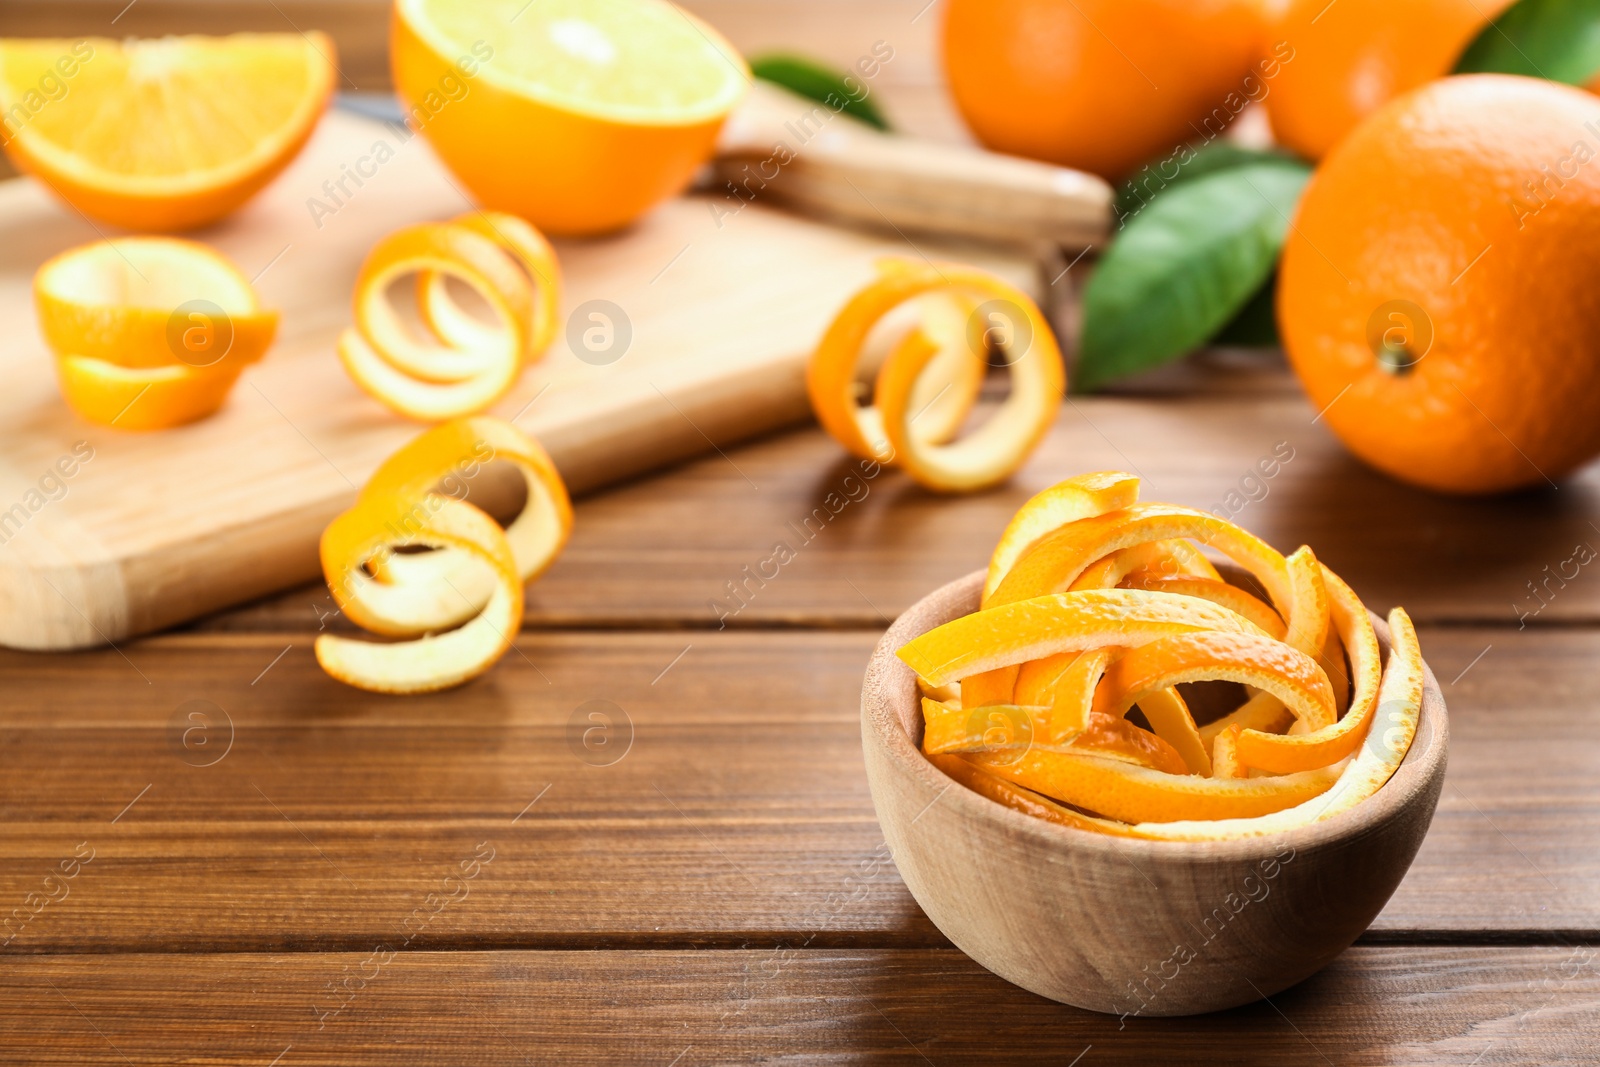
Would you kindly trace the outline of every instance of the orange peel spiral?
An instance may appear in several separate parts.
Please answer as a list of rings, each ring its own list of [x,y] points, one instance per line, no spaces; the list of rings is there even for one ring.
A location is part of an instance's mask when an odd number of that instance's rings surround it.
[[[342,333],[337,344],[340,360],[358,385],[396,413],[422,421],[436,421],[481,412],[505,394],[526,366],[542,356],[556,333],[561,284],[559,265],[550,243],[528,222],[502,212],[471,212],[446,223],[426,223],[402,229],[381,240],[364,261],[355,285],[353,326]],[[428,338],[418,340],[389,299],[390,288],[409,275],[416,278],[418,314]],[[492,325],[463,308],[450,292],[450,279],[474,291],[493,316]]]
[[[1354,591],[1304,547],[1285,557],[1258,538],[1216,516],[1173,505],[1137,503],[1137,479],[1117,471],[1073,477],[1037,495],[1016,514],[993,553],[979,609],[934,628],[897,650],[924,690],[924,753],[955,780],[1012,809],[1079,829],[1124,836],[1192,840],[1270,833],[1329,817],[1373,795],[1396,771],[1416,732],[1424,671],[1414,629],[1402,608],[1390,613],[1391,650],[1385,664],[1371,619]],[[1245,702],[1200,727],[1183,693],[1193,682],[1238,682]],[[1199,549],[1225,555],[1260,586],[1267,599],[1219,574]],[[1137,708],[1142,724],[1125,718]]]
[[[807,366],[807,388],[813,410],[823,428],[854,456],[898,465],[920,484],[939,492],[970,492],[1003,482],[1027,459],[1056,418],[1066,386],[1061,355],[1049,326],[1031,297],[995,276],[971,267],[890,259],[879,263],[879,276],[853,296],[830,323]],[[864,407],[857,403],[857,374],[870,333],[892,310],[916,302],[919,321],[897,341],[877,372],[872,404]],[[1014,381],[1010,395],[992,416],[970,434],[957,436],[979,397],[992,343],[1005,355]]]
[[[394,693],[426,692],[460,684],[484,672],[506,652],[521,625],[524,585],[547,569],[564,547],[572,526],[571,501],[557,471],[540,444],[500,419],[480,416],[452,421],[426,431],[384,461],[353,504],[324,531],[320,549],[324,573],[337,604],[356,624],[379,634],[413,639],[385,644],[323,633],[314,645],[318,662],[334,678],[367,690]],[[526,481],[527,500],[520,514],[504,528],[476,506],[436,490],[452,491],[493,460],[510,462]]]

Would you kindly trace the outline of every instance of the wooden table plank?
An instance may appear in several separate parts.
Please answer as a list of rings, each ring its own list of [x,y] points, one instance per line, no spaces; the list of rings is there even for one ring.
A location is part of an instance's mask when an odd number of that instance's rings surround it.
[[[1009,516],[1030,494],[1070,474],[1102,469],[1130,469],[1145,479],[1145,498],[1219,510],[1285,551],[1307,543],[1378,611],[1400,602],[1420,621],[1475,621],[1512,627],[1600,621],[1600,584],[1571,559],[1578,545],[1600,546],[1600,468],[1592,468],[1560,487],[1493,499],[1450,499],[1401,486],[1357,463],[1331,437],[1285,373],[1247,365],[1233,370],[1180,369],[1141,385],[1139,394],[1073,400],[1035,456],[1009,484],[986,493],[954,498],[928,493],[893,470],[871,478],[815,428],[793,432],[691,463],[670,475],[607,492],[580,503],[573,540],[554,568],[529,591],[527,619],[534,626],[880,626],[936,586],[982,565]],[[304,629],[332,607],[324,591],[302,589],[201,625],[230,628]],[[779,565],[778,542],[792,549],[793,561]],[[1174,382],[1210,387],[1176,394]],[[1259,462],[1276,474],[1260,478]]]
[[[0,723],[0,902],[16,908],[83,842],[95,855],[65,896],[16,929],[13,951],[61,949],[352,947],[392,930],[479,841],[496,850],[496,873],[457,914],[418,935],[432,946],[766,945],[813,933],[822,945],[943,946],[887,862],[862,771],[856,713],[861,673],[876,632],[531,634],[483,680],[449,694],[403,699],[365,694],[334,683],[315,666],[305,640],[258,635],[174,635],[88,655],[0,654],[9,699]],[[1368,937],[1532,940],[1600,936],[1600,726],[1590,707],[1600,672],[1600,635],[1590,631],[1513,632],[1447,627],[1422,634],[1452,709],[1453,754],[1441,811],[1412,871]],[[612,745],[632,744],[614,763],[618,748],[585,747],[573,714],[590,700],[612,701]],[[191,700],[213,701],[208,720],[187,720]],[[829,910],[830,894],[849,893],[849,908]]]
[[[1600,1026],[1600,981],[1593,948],[1377,947],[1353,948],[1319,975],[1265,1003],[1207,1016],[1167,1020],[1095,1015],[1044,1000],[997,979],[954,950],[613,952],[354,952],[345,954],[56,956],[18,959],[0,971],[0,1063],[136,1065],[171,1061],[346,1066],[395,1062],[619,1064],[884,1063],[951,1064],[1132,1063],[1283,1065],[1589,1065]]]
[[[498,852],[497,878],[450,927],[430,927],[424,939],[523,944],[774,942],[794,931],[822,930],[836,943],[941,943],[886,863],[864,889],[866,905],[834,918],[820,906],[882,842],[865,787],[856,721],[861,672],[875,636],[862,634],[637,636],[577,634],[532,636],[480,683],[437,697],[387,698],[344,688],[316,668],[305,642],[199,638],[157,640],[87,657],[0,656],[16,697],[0,731],[0,899],[18,902],[83,841],[95,854],[68,896],[21,929],[14,950],[61,944],[124,948],[150,943],[188,946],[336,945],[368,939],[400,922],[479,841]],[[181,739],[194,700],[209,700],[210,731]],[[597,699],[614,722],[609,732],[586,717]]]

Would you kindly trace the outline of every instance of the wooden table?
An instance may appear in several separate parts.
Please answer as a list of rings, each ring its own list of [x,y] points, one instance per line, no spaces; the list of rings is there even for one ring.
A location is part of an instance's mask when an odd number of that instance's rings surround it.
[[[320,673],[309,647],[321,627],[346,628],[322,589],[307,588],[119,648],[63,656],[0,652],[0,923],[0,1063],[483,1064],[929,1063],[1592,1064],[1600,1057],[1600,713],[1600,586],[1590,574],[1551,578],[1580,544],[1600,544],[1600,471],[1549,489],[1493,500],[1450,500],[1406,489],[1366,470],[1340,450],[1274,357],[1214,351],[1107,396],[1072,400],[1041,450],[1008,487],[968,498],[940,499],[887,472],[826,524],[771,581],[746,583],[745,574],[844,482],[842,453],[814,428],[774,436],[583,501],[567,554],[530,592],[525,633],[488,677],[448,694],[395,700],[352,691]],[[1453,759],[1439,814],[1410,874],[1368,934],[1323,973],[1266,1003],[1202,1018],[1117,1021],[1038,999],[988,974],[948,944],[908,896],[883,845],[863,776],[856,711],[862,667],[885,622],[929,589],[980,565],[1008,514],[1032,492],[1070,473],[1108,467],[1140,473],[1150,498],[1230,510],[1282,550],[1308,542],[1377,609],[1403,602],[1416,617],[1452,714]],[[930,128],[949,118],[937,96],[911,79],[889,93]],[[838,5],[842,53],[891,5]],[[1283,441],[1294,455],[1251,501],[1243,478]],[[723,627],[714,600],[733,609],[728,582],[749,590]]]

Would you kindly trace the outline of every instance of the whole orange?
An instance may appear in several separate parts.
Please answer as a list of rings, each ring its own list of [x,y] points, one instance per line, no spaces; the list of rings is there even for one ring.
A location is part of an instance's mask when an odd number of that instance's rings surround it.
[[[1398,95],[1448,74],[1465,48],[1512,0],[1325,0],[1287,0],[1273,9],[1266,32],[1267,47],[1287,53],[1280,75],[1273,80],[1264,101],[1278,142],[1313,160],[1319,159],[1370,113]]]
[[[1361,459],[1403,481],[1444,492],[1481,493],[1552,483],[1600,453],[1600,161],[1600,100],[1583,91],[1547,81],[1500,75],[1443,78],[1394,101],[1374,114],[1328,155],[1307,186],[1280,260],[1277,318],[1289,359],[1323,421]]]
[[[1122,177],[1165,153],[1176,153],[1184,143],[1216,136],[1264,87],[1263,72],[1274,60],[1258,61],[1264,17],[1259,0],[949,0],[945,9],[942,48],[949,84],[958,108],[978,140],[991,149],[1091,171],[1111,180]]]

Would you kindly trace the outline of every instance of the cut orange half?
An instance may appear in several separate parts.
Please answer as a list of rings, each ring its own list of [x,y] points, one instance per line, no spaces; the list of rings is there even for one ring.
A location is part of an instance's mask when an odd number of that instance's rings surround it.
[[[208,224],[234,211],[271,180],[300,151],[325,108],[334,80],[334,45],[320,32],[116,41],[107,38],[7,40],[0,43],[0,106],[9,156],[84,215],[136,230],[177,231]]]
[[[751,75],[739,53],[710,26],[665,0],[400,0],[395,6],[391,38],[392,75],[413,127],[423,132],[442,158],[484,207],[520,215],[551,234],[587,234],[620,228],[687,186],[698,166],[710,158],[721,123],[745,93]]]

